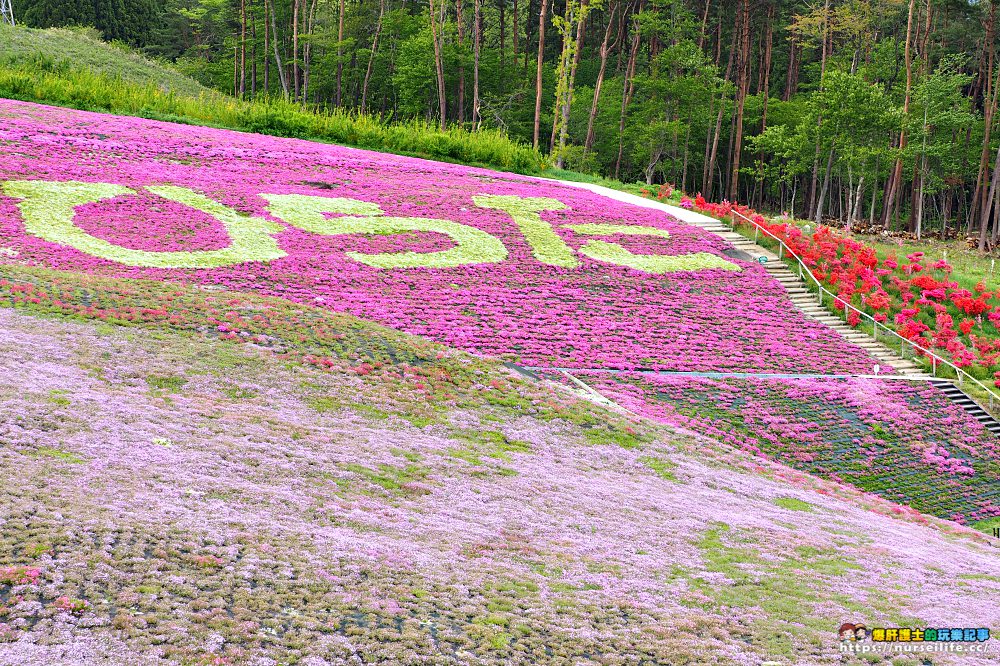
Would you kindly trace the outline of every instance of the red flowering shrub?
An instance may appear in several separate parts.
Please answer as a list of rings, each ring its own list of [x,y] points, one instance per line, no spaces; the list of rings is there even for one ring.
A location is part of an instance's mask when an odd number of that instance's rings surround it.
[[[1000,362],[1000,292],[989,292],[983,282],[976,284],[973,291],[961,288],[951,277],[953,266],[943,259],[932,261],[922,252],[909,253],[902,261],[892,254],[880,261],[875,248],[853,239],[841,236],[831,228],[821,226],[813,231],[806,231],[787,220],[769,220],[748,207],[728,202],[710,203],[699,194],[693,200],[685,198],[685,203],[704,213],[719,218],[735,218],[734,211],[747,218],[785,243],[811,271],[814,277],[838,296],[833,302],[834,309],[847,312],[848,323],[852,326],[860,324],[861,316],[845,306],[851,304],[870,314],[876,321],[894,325],[899,334],[925,349],[935,348],[961,367],[979,366],[1000,372],[997,367]]]

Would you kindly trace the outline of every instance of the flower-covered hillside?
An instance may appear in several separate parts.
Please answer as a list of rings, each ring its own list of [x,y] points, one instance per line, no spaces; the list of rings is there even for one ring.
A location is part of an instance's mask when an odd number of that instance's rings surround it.
[[[1000,516],[1000,440],[933,385],[923,382],[862,378],[698,377],[657,374],[577,372],[577,377],[635,413],[695,432],[826,478],[845,482],[926,513],[970,524]],[[560,380],[554,372],[547,375]]]
[[[471,351],[508,357],[529,365],[753,371],[866,372],[873,364],[868,355],[794,309],[782,288],[756,263],[737,257],[720,238],[661,213],[617,203],[574,188],[499,173],[306,142],[0,101],[5,122],[0,134],[0,261],[116,276],[178,281],[278,296],[355,315]]]
[[[627,663],[844,663],[835,629],[846,619],[874,626],[998,626],[997,555],[985,536],[743,454],[703,445],[646,422],[634,422],[511,376],[496,365],[318,310],[300,307],[309,325],[291,326],[254,345],[162,330],[31,317],[3,307],[0,311],[0,401],[0,664],[79,666],[301,664],[616,665]],[[334,331],[323,367],[279,357],[257,344],[292,350],[314,325]],[[360,334],[374,346],[393,348],[400,360],[359,366],[353,348],[337,345]],[[171,290],[191,320],[217,296]],[[278,303],[227,294],[235,309],[279,315]],[[937,664],[986,665],[988,659],[943,654]]]

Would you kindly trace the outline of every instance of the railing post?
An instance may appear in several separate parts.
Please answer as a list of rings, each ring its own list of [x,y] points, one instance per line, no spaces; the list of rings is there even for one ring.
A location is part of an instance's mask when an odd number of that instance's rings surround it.
[[[760,230],[758,226],[755,225],[755,236],[754,240],[755,244],[757,244],[759,240],[759,234]]]
[[[804,280],[803,268],[801,262],[799,264],[799,274],[800,280]]]
[[[932,356],[932,374],[935,378],[936,376],[936,369],[937,361],[936,356]]]
[[[784,245],[783,243],[779,241],[779,258],[783,258],[783,253]]]

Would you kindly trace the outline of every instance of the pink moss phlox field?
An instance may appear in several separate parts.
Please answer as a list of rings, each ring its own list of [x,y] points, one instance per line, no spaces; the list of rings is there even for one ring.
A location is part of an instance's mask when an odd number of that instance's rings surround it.
[[[630,373],[579,372],[575,375],[633,412],[665,422],[824,477],[851,484],[896,502],[908,504],[923,512],[963,523],[972,523],[1000,515],[1000,443],[992,433],[937,388],[925,382],[855,378],[846,379],[814,378],[695,377]]]
[[[437,404],[439,419],[421,427],[402,418],[402,380],[386,392],[386,378],[294,366],[263,350],[192,336],[36,317],[0,307],[0,435],[0,659],[5,666],[273,665],[604,666],[635,664],[760,665],[780,640],[789,664],[841,664],[835,627],[847,616],[887,625],[900,616],[925,626],[999,626],[994,584],[997,558],[984,535],[915,514],[786,468],[678,437],[648,422],[633,424],[649,444],[629,447],[592,440],[593,428],[552,416],[574,406],[542,384],[523,383],[500,397],[519,397],[536,412],[483,403],[489,385],[512,380],[498,366],[479,362],[483,386],[461,388],[462,406]],[[946,654],[934,664],[986,665],[986,660]],[[501,434],[517,447],[504,452],[484,448]],[[616,422],[618,416],[591,408],[594,421]]]
[[[444,219],[484,231],[501,241],[508,254],[502,261],[445,268],[376,268],[360,262],[347,253],[437,252],[455,245],[444,235],[422,231],[376,235],[318,235],[282,222],[273,237],[284,256],[272,260],[196,269],[134,267],[99,258],[28,233],[16,197],[0,196],[0,259],[110,276],[185,281],[271,295],[328,307],[470,351],[514,358],[527,365],[741,371],[868,372],[875,360],[793,307],[782,287],[756,263],[726,256],[727,242],[662,213],[621,204],[575,188],[495,172],[314,143],[0,101],[7,122],[0,132],[0,181],[113,183],[135,193],[78,206],[73,223],[88,234],[122,247],[150,252],[218,251],[229,244],[225,227],[208,214],[155,195],[144,188],[166,185],[188,188],[243,214],[278,224],[262,194],[291,194],[345,198],[379,205],[387,217]],[[475,205],[474,196],[546,197],[566,205],[539,215],[571,249],[573,268],[541,263],[507,212]],[[741,270],[714,268],[656,274],[596,260],[580,250],[588,243],[608,245],[601,237],[634,254],[675,255],[706,253]],[[639,225],[669,231],[670,237],[613,234],[594,237],[593,230],[568,225]]]

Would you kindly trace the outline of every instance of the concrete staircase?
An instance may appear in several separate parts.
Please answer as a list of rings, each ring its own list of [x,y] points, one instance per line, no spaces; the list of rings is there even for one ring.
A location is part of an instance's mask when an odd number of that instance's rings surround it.
[[[795,306],[810,317],[828,326],[850,342],[862,348],[878,361],[882,368],[892,367],[899,375],[925,380],[931,377],[920,366],[909,360],[901,358],[899,354],[877,340],[866,334],[852,328],[842,319],[817,302],[817,296],[809,291],[797,272],[793,272],[777,255],[714,220],[697,225],[720,236],[733,245],[736,250],[746,254],[758,261],[762,256],[768,260],[762,264],[768,273],[785,288]]]
[[[1000,422],[977,403],[969,396],[957,385],[949,380],[935,379],[930,382],[939,389],[955,403],[963,407],[969,414],[973,416],[989,430],[996,435],[1000,437]]]

